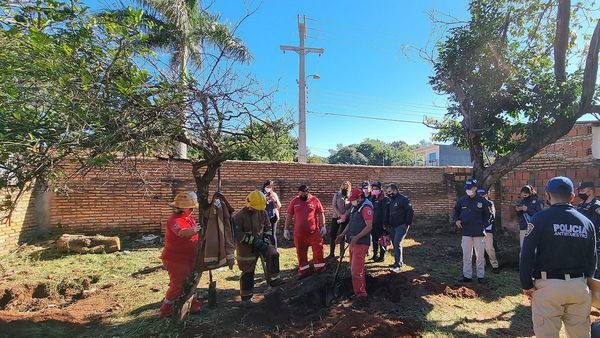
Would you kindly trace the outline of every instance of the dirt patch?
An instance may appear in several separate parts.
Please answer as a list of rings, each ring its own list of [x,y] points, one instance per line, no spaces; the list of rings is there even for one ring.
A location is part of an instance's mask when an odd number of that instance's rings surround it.
[[[446,287],[443,292],[443,294],[452,298],[474,298],[478,297],[478,296],[477,292],[472,289],[462,286],[455,289],[451,288],[450,286],[446,286]]]
[[[50,287],[48,283],[39,283],[34,289],[32,296],[34,298],[47,298],[51,295]]]
[[[341,316],[336,316],[327,320],[324,328],[315,332],[315,336],[342,337],[418,337],[418,333],[422,329],[420,325],[406,321],[402,321],[386,319],[376,315],[364,312],[354,311],[347,313],[341,313]]]

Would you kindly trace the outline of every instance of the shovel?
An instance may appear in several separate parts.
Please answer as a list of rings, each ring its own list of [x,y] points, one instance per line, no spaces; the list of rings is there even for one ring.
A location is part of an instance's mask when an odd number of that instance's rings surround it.
[[[346,246],[344,242],[342,242],[342,248],[341,253],[335,272],[333,282],[326,287],[325,292],[325,305],[328,306],[332,304],[335,299],[339,298],[340,294],[339,293],[339,286],[337,280],[342,262],[345,254]]]
[[[217,299],[216,285],[216,281],[213,280],[212,270],[209,270],[209,278],[208,299],[208,308],[212,308],[216,307]]]

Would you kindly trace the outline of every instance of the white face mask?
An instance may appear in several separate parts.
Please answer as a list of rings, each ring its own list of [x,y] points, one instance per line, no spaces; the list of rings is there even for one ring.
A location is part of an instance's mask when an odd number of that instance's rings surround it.
[[[466,190],[466,194],[469,196],[471,196],[476,195],[474,194],[476,193],[471,190]]]
[[[269,193],[273,190],[270,188],[266,188],[263,190],[267,193]]]
[[[214,205],[216,208],[220,208],[221,207],[221,203],[220,199],[215,199],[214,201]]]
[[[354,206],[357,206],[358,205],[358,201],[356,200],[355,200],[350,203]]]

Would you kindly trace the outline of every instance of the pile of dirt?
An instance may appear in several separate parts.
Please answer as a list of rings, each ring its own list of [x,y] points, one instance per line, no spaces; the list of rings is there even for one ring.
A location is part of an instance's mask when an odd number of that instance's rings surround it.
[[[477,292],[472,289],[462,286],[455,289],[451,288],[450,286],[446,286],[444,290],[443,294],[452,298],[474,298],[478,297],[478,296]]]
[[[24,285],[16,284],[0,288],[0,322],[9,322],[27,320],[37,322],[49,320],[80,324],[102,319],[110,314],[117,303],[110,298],[110,293],[94,286],[100,280],[98,276],[89,276],[70,281],[61,281],[58,285],[53,287],[48,283],[40,283],[33,285]]]

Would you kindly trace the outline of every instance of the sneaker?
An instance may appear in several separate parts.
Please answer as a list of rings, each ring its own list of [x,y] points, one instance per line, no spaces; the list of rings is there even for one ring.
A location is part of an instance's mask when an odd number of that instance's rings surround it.
[[[390,269],[390,271],[395,273],[399,273],[401,272],[401,268],[400,266],[396,266],[396,267]]]
[[[190,309],[190,314],[196,314],[200,312],[201,310],[201,305],[199,301],[195,299],[193,299],[192,302]]]
[[[500,272],[500,268],[498,267],[496,268],[492,268],[492,272],[495,274],[499,274]]]
[[[398,266],[398,264],[394,263],[393,264],[389,264],[388,267],[392,268]]]
[[[472,278],[462,277],[463,278],[458,281],[460,283],[468,283],[472,282]]]
[[[316,268],[314,269],[314,273],[317,274],[324,272],[325,272],[325,267],[319,267],[321,268]]]
[[[483,278],[477,278],[478,282],[478,283],[482,284],[486,284],[488,282]]]

